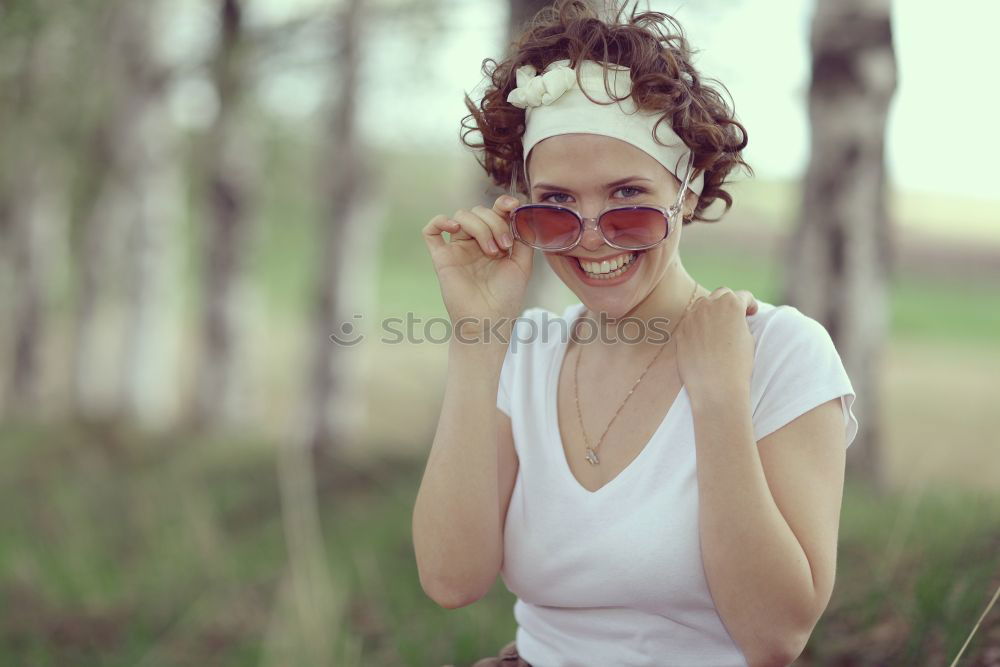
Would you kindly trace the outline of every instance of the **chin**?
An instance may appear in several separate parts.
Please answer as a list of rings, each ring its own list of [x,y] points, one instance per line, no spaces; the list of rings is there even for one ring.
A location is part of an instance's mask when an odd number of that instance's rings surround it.
[[[586,293],[584,294],[577,293],[577,295],[590,312],[599,317],[603,314],[608,320],[617,320],[626,317],[635,307],[641,300],[640,298],[634,302],[630,300],[626,302],[619,298],[595,297],[591,294]]]

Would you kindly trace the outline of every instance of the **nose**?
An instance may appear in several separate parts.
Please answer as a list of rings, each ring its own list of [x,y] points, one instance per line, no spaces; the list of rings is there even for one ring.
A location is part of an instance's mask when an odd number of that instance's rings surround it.
[[[596,251],[605,245],[604,239],[597,228],[597,219],[584,219],[584,230],[579,244],[588,251]]]

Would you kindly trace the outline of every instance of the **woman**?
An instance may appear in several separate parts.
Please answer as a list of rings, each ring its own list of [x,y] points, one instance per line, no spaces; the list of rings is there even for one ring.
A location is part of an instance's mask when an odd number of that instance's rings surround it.
[[[527,203],[501,196],[494,205],[434,217],[423,230],[454,330],[440,421],[414,508],[413,537],[421,584],[430,597],[447,609],[468,605],[490,591],[498,573],[517,598],[515,640],[475,665],[680,665],[787,665],[800,653],[832,594],[846,448],[857,434],[853,389],[827,330],[793,307],[768,304],[743,290],[703,288],[684,268],[680,255],[682,229],[718,199],[731,206],[723,180],[742,160],[747,133],[718,94],[701,80],[679,26],[667,15],[649,12],[604,22],[581,2],[563,1],[539,15],[492,73],[492,83],[479,108],[467,99],[485,156],[481,163],[496,183],[518,189]],[[532,248],[541,248],[549,266],[580,300],[558,316],[537,308],[521,311],[532,262]]]

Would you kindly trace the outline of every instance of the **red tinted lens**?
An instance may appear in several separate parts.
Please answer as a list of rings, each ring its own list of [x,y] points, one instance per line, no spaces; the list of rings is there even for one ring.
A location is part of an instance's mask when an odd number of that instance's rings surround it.
[[[547,249],[561,249],[569,247],[576,241],[580,231],[579,219],[569,211],[544,207],[534,207],[530,206],[520,209],[515,213],[513,222],[519,238],[528,244],[538,248]]]
[[[601,228],[609,241],[619,246],[627,248],[641,248],[653,245],[663,240],[667,234],[667,217],[657,209],[639,207],[632,209],[613,210],[604,214],[600,221]]]

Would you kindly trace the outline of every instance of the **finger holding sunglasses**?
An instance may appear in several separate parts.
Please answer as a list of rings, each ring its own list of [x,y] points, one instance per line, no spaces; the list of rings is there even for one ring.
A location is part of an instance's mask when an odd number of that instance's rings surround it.
[[[447,245],[443,237],[441,236],[443,232],[447,232],[451,235],[452,241],[461,231],[461,226],[456,222],[446,216],[440,214],[433,217],[422,230],[422,234],[429,249],[432,249]]]
[[[473,211],[481,217],[490,227],[493,233],[494,240],[501,249],[506,250],[512,248],[514,240],[511,231],[509,219],[511,211],[521,204],[517,199],[507,195],[501,195],[495,202],[492,209],[479,205],[474,207]]]
[[[463,231],[471,237],[477,240],[483,252],[490,257],[498,257],[503,254],[497,241],[494,237],[494,231],[489,222],[476,212],[463,209],[459,209],[451,218],[460,224]],[[486,212],[488,210],[476,206]]]
[[[423,229],[422,233],[434,264],[446,309],[453,323],[461,323],[463,332],[474,333],[477,323],[498,322],[502,317],[511,322],[520,313],[526,287],[531,274],[533,254],[531,247],[516,243],[511,254],[498,256],[484,251],[483,243],[493,242],[492,228],[475,214],[468,211],[458,211],[456,220],[444,215],[438,215],[431,219]]]

